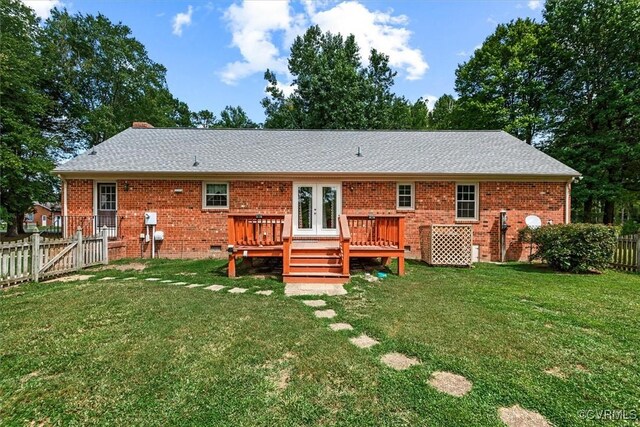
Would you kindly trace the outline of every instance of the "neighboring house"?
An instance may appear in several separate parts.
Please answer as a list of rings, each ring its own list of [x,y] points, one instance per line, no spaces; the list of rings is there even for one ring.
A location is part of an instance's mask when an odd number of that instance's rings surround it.
[[[352,256],[365,256],[364,247],[370,245],[368,254],[385,257],[420,257],[420,227],[432,224],[471,224],[480,262],[501,260],[499,220],[502,209],[507,211],[506,258],[512,260],[524,259],[529,251],[518,240],[518,230],[525,226],[524,217],[535,213],[545,223],[569,222],[571,182],[579,173],[503,131],[354,131],[320,130],[249,130],[154,128],[138,122],[133,126],[60,166],[55,171],[63,180],[63,216],[94,217],[93,228],[106,226],[126,246],[126,256],[151,256],[154,226],[145,227],[145,212],[157,213],[156,229],[163,232],[163,240],[156,241],[155,250],[162,257],[206,257],[233,245],[236,256],[297,256],[281,248],[291,234],[296,247],[321,243],[331,246],[347,240],[339,235],[348,228],[352,235]],[[314,258],[302,253],[296,257],[312,265]],[[343,249],[334,252],[337,266]],[[389,253],[373,250],[386,247]]]
[[[24,221],[25,225],[34,225],[38,227],[61,227],[61,208],[59,204],[34,202],[34,205],[31,211],[25,214]]]

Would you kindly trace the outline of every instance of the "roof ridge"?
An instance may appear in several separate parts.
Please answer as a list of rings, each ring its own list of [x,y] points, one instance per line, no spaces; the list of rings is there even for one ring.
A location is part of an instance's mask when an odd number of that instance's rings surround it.
[[[258,131],[277,132],[298,132],[302,131],[307,132],[376,132],[381,133],[385,132],[394,133],[451,133],[455,132],[464,133],[495,133],[506,132],[501,129],[485,129],[477,130],[465,129],[461,130],[453,129],[369,129],[310,129],[306,128],[302,129],[285,129],[263,128],[200,128],[178,127],[165,127],[139,128],[129,127],[127,130],[151,131],[156,130],[187,130],[210,131],[241,131],[254,132]]]

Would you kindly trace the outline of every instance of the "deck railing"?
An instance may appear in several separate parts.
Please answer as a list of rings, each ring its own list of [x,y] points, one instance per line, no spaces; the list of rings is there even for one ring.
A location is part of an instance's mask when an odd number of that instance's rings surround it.
[[[351,238],[350,244],[353,246],[371,246],[394,247],[400,249],[404,248],[404,224],[405,218],[401,215],[347,215],[346,220]]]
[[[351,235],[348,222],[348,217],[345,215],[340,215],[338,223],[339,227],[339,233],[340,245],[342,257],[342,265],[343,271],[341,272],[345,275],[349,275],[350,261],[350,249]]]
[[[85,236],[91,236],[103,233],[103,228],[106,227],[106,232],[109,239],[114,239],[118,237],[118,230],[123,217],[118,215],[114,210],[113,214],[107,215],[72,215],[56,216],[47,226],[37,226],[38,231],[42,234],[53,235],[59,235],[64,238],[73,237],[78,229],[81,229]]]
[[[284,241],[283,236],[285,228],[285,222],[287,215],[257,214],[232,214],[228,216],[228,223],[229,245],[240,246],[274,246],[283,245]],[[289,225],[291,220],[289,219]]]

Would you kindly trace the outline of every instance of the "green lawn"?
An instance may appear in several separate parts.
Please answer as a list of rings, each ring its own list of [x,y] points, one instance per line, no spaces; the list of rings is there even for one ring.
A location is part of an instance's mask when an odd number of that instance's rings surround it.
[[[523,264],[478,265],[473,269],[432,268],[409,262],[405,278],[393,276],[374,284],[357,277],[347,286],[348,296],[323,298],[339,313],[335,320],[316,319],[311,308],[283,295],[282,284],[273,279],[226,279],[223,261],[181,261],[153,260],[143,272],[95,271],[96,277],[84,282],[28,284],[0,292],[0,425],[92,425],[202,425],[221,426],[324,425],[501,426],[496,408],[516,404],[541,413],[555,425],[602,425],[602,421],[580,419],[580,410],[622,409],[640,412],[640,275],[611,272],[601,275],[566,275]],[[458,398],[438,392],[427,383],[433,371],[453,371],[473,381],[471,393]],[[149,277],[251,288],[246,294],[230,294],[142,280]],[[391,350],[419,358],[422,364],[400,372],[384,367],[378,358]],[[347,338],[364,332],[382,342],[369,350],[357,349]],[[354,331],[333,332],[326,326],[333,321],[352,323]],[[270,297],[253,294],[260,289],[276,290]],[[552,367],[563,379],[544,372]],[[97,280],[106,276],[118,277],[110,281]],[[134,274],[138,280],[120,280]]]

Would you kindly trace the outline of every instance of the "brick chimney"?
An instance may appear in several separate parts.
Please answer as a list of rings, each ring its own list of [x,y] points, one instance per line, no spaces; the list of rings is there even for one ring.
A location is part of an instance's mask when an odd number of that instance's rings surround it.
[[[146,122],[133,122],[132,127],[132,128],[137,129],[147,129],[154,128],[154,126]]]

